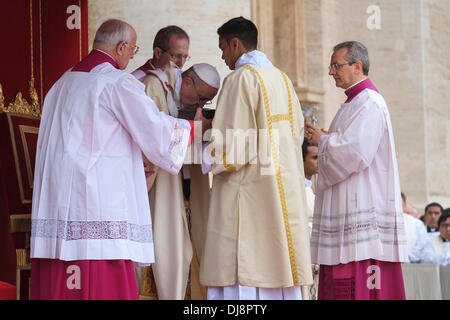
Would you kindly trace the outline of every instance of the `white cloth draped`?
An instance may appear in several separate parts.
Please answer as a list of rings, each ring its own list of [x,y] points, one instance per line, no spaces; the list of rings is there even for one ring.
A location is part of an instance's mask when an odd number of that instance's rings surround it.
[[[167,103],[170,115],[174,117],[178,117],[178,114],[180,106],[180,95],[181,85],[182,81],[181,70],[177,68],[173,68],[174,74],[176,79],[175,84],[174,92],[175,94],[175,98],[171,91],[167,86],[169,84],[169,80],[167,74],[161,69],[157,69],[149,71],[155,75],[165,84],[163,87],[166,92],[167,96]]]
[[[255,67],[259,67],[270,68],[274,67],[270,60],[269,60],[263,52],[256,50],[255,50],[245,53],[236,61],[235,66],[235,70],[236,70],[245,65],[249,65]]]
[[[246,286],[242,286],[237,283],[233,286],[221,287],[208,287],[207,292],[207,299],[210,300],[302,300],[302,296],[301,289],[299,286],[284,288],[261,288]]]

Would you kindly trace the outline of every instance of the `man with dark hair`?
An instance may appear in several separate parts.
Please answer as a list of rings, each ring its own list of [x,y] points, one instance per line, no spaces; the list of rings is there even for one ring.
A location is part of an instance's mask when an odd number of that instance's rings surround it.
[[[248,20],[242,17],[238,17],[230,20],[229,22],[221,26],[217,31],[220,37],[225,40],[232,45],[231,42],[234,38],[239,39],[245,48],[250,51],[256,50],[257,46],[257,42],[258,32],[256,26],[252,23],[248,23]],[[233,64],[229,69],[234,70]]]
[[[319,299],[405,299],[401,262],[407,262],[407,246],[393,133],[388,109],[384,99],[368,77],[369,69],[369,59],[367,47],[353,40],[335,45],[331,58],[328,75],[333,76],[336,86],[344,89],[347,99],[338,111],[332,122],[328,132],[319,129],[308,123],[306,133],[311,144],[318,146],[319,171],[317,180],[315,206],[311,243],[312,263],[320,264],[319,287]]]
[[[187,60],[189,60],[189,35],[181,28],[174,25],[170,25],[159,30],[155,37],[153,45],[153,58],[148,60],[147,62],[132,73],[137,79],[141,79],[149,71],[162,68],[169,64],[170,61],[174,62],[179,68],[182,68]]]
[[[427,232],[431,234],[433,233],[437,233],[439,232],[438,223],[439,218],[441,215],[444,209],[443,208],[439,203],[433,202],[434,203],[429,203],[425,208],[423,217],[423,221],[427,228]]]
[[[208,299],[302,299],[301,286],[307,286],[312,284],[305,188],[301,145],[303,141],[303,118],[300,104],[291,81],[283,72],[275,68],[263,52],[257,50],[257,30],[252,21],[239,17],[230,20],[218,29],[219,47],[222,51],[222,58],[233,72],[226,77],[217,104],[210,147],[215,153],[211,171],[214,175],[206,233],[204,252],[200,264],[200,282],[208,288]]]
[[[430,239],[432,245],[436,255],[436,259],[435,263],[443,265],[446,265],[450,264],[450,208],[443,210],[443,211],[438,220],[439,233],[434,235]]]

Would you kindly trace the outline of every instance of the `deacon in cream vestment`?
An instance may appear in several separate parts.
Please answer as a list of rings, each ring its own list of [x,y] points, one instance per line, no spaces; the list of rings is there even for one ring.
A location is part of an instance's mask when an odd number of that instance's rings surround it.
[[[211,172],[214,174],[204,253],[200,265],[200,282],[208,287],[208,299],[297,299],[301,298],[300,286],[312,283],[305,187],[301,146],[303,141],[303,118],[300,104],[292,84],[286,74],[273,66],[264,53],[256,50],[244,50],[236,61],[229,62],[229,50],[233,43],[228,45],[219,30],[219,41],[224,60],[234,71],[225,78],[219,97],[213,122],[210,152],[214,159]],[[247,24],[252,22],[241,17],[229,21],[242,20]],[[256,293],[247,296],[248,289]],[[273,296],[274,291],[281,292],[277,297]],[[240,39],[234,38],[240,42],[236,46],[243,46]]]

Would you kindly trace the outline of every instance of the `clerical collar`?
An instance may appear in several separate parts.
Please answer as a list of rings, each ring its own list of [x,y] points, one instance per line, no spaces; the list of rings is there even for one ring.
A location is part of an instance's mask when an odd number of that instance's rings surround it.
[[[254,50],[249,52],[245,53],[239,57],[235,64],[235,70],[236,70],[245,65],[249,65],[255,67],[265,67],[270,68],[274,66],[263,52],[256,50]]]
[[[429,233],[433,232],[437,232],[440,231],[436,228],[434,228],[427,226],[427,232]]]
[[[145,73],[147,73],[149,71],[155,70],[156,68],[152,63],[150,58],[145,64],[138,68],[140,70],[144,72]]]
[[[306,188],[311,188],[312,186],[312,181],[306,178],[305,179],[305,184]]]
[[[103,63],[107,62],[117,69],[119,68],[119,67],[116,61],[107,53],[103,51],[98,49],[93,49],[95,50],[92,50],[88,56],[87,56],[71,69],[73,71],[90,72],[93,68]]]
[[[344,103],[349,103],[350,102],[362,91],[366,89],[370,89],[375,91],[378,92],[378,90],[373,84],[369,78],[367,78],[358,82],[346,89],[345,94],[347,95],[347,99]]]
[[[440,235],[441,240],[445,243],[446,242],[450,242],[450,239],[448,240],[445,239]]]

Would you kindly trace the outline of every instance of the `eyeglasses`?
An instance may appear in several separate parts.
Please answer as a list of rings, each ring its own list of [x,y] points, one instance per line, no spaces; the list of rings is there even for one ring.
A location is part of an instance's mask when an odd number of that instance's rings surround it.
[[[135,45],[132,45],[127,42],[125,42],[126,47],[127,46],[130,46],[133,50],[133,55],[136,55],[139,51],[140,47],[139,49],[139,46]]]
[[[196,87],[195,79],[192,77],[188,77],[192,79],[194,88],[196,90],[197,96],[197,97],[199,104],[203,103],[204,105],[208,105],[212,104],[212,101],[210,99],[203,97],[200,96]]]
[[[175,54],[177,55],[173,54],[169,53],[171,52],[165,51],[163,52],[166,53],[167,53],[172,60],[178,61],[183,60],[187,61],[191,58],[189,55]]]
[[[442,223],[441,222],[440,227],[445,229],[446,228],[450,227],[450,223]]]
[[[351,65],[354,63],[335,64],[337,63],[333,64],[331,64],[328,68],[330,72],[332,71],[336,71],[343,67],[345,65]]]

